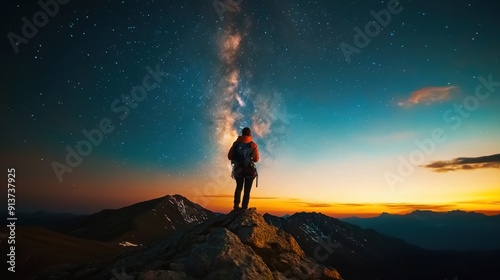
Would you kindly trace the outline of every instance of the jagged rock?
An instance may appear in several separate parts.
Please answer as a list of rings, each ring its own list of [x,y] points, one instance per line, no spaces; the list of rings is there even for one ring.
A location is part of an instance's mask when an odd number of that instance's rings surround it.
[[[238,237],[233,233],[224,228],[214,228],[206,237],[202,243],[193,244],[187,256],[176,260],[176,262],[183,264],[186,270],[192,275],[199,278],[210,279],[272,279],[271,272],[261,258],[249,247],[243,244]]]
[[[232,222],[228,227],[228,229],[236,233],[243,243],[249,245],[253,248],[264,253],[271,253],[280,254],[286,252],[292,252],[304,258],[305,254],[292,236],[266,223],[262,216],[256,212],[255,208],[251,208],[244,213],[236,216]]]
[[[177,232],[152,246],[119,256],[104,263],[83,267],[76,271],[72,271],[67,279],[89,279],[108,280],[113,277],[110,271],[118,271],[131,279],[146,280],[162,280],[166,279],[179,280],[204,279],[204,280],[221,279],[323,279],[338,280],[342,279],[336,270],[314,263],[308,259],[301,248],[293,237],[287,233],[267,223],[261,215],[254,209],[235,211],[225,215],[220,215],[190,229]],[[85,273],[84,278],[82,271],[94,273]]]
[[[308,260],[297,242],[291,235],[268,224],[261,215],[257,213],[254,207],[241,213],[230,213],[227,218],[232,221],[227,228],[236,233],[243,243],[249,245],[258,255],[262,257],[267,266],[273,271],[274,278],[289,277],[300,279],[342,279],[336,270],[327,268],[322,265],[315,264]]]

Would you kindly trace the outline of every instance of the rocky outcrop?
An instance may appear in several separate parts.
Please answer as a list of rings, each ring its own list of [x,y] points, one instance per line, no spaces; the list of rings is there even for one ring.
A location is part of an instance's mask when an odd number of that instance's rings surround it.
[[[127,280],[193,279],[333,279],[342,279],[335,269],[316,264],[307,259],[303,251],[292,236],[270,225],[253,209],[232,212],[213,218],[202,224],[185,231],[178,231],[173,235],[149,247],[117,257],[104,263],[91,265],[73,271],[57,272],[64,278],[56,278],[55,274],[47,275],[45,279],[108,279]]]

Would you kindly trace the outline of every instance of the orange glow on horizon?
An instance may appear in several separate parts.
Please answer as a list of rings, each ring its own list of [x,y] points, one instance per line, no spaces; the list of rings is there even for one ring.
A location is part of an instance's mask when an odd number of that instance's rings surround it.
[[[378,216],[384,212],[392,214],[404,215],[417,210],[427,210],[435,212],[446,212],[456,210],[481,213],[488,215],[496,215],[500,214],[500,209],[494,201],[489,202],[487,201],[478,202],[473,201],[467,202],[458,202],[442,204],[423,204],[401,203],[312,203],[291,198],[289,199],[284,199],[272,197],[251,197],[249,207],[255,207],[262,214],[267,213],[278,216],[289,215],[300,212],[316,212],[337,218],[342,218],[355,216],[360,217],[371,217]],[[219,196],[209,197],[204,198],[210,203],[206,204],[206,208],[212,211],[222,213],[227,213],[232,210],[233,202],[233,196],[228,194]]]

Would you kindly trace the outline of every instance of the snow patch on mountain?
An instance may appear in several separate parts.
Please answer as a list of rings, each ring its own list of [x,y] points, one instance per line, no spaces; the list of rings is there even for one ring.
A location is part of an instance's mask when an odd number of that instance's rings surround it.
[[[121,242],[118,244],[124,247],[136,247],[139,245],[126,241],[122,242]]]

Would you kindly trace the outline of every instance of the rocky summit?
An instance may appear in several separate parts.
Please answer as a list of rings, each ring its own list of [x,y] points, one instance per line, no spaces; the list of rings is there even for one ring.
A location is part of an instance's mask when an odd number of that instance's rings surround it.
[[[111,279],[122,280],[199,279],[315,279],[343,279],[335,269],[317,264],[307,258],[302,249],[291,235],[268,224],[255,208],[246,210],[233,211],[228,214],[220,215],[187,230],[179,231],[148,247],[121,255],[103,263],[91,264],[77,268],[68,268],[50,272],[40,279],[97,279],[107,280]]]

